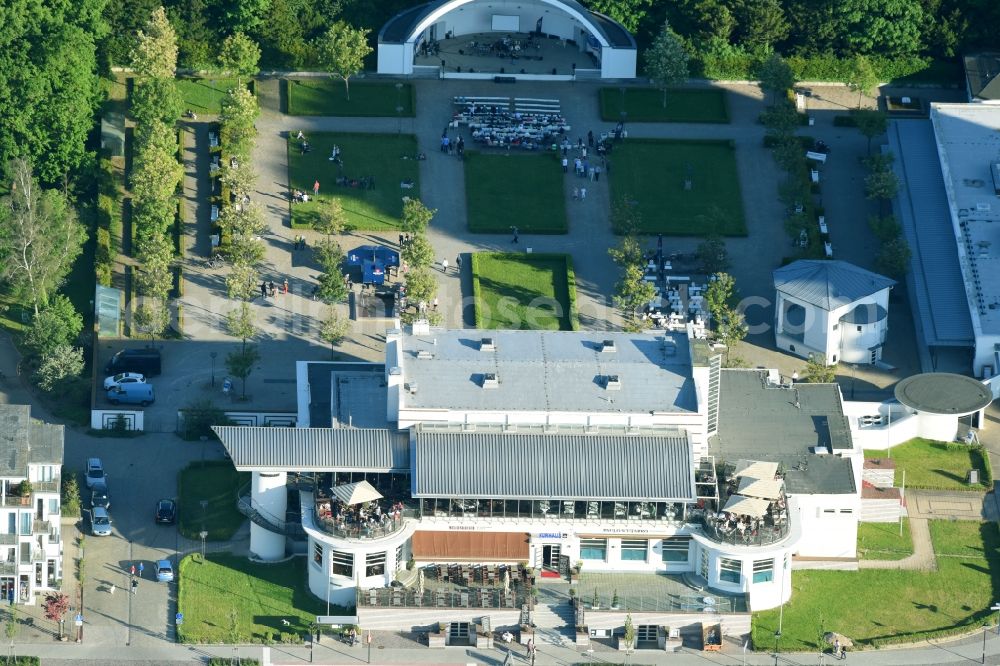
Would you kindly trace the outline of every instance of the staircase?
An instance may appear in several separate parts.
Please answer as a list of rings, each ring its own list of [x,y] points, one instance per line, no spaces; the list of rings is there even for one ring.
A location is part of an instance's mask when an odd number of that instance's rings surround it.
[[[294,538],[300,539],[304,537],[305,533],[301,523],[282,520],[263,510],[259,509],[252,500],[250,495],[239,496],[237,503],[238,510],[254,523],[270,531]]]
[[[566,601],[552,603],[540,603],[536,605],[532,614],[532,618],[536,628],[536,643],[546,643],[561,646],[574,643],[575,637],[575,615],[573,607]]]

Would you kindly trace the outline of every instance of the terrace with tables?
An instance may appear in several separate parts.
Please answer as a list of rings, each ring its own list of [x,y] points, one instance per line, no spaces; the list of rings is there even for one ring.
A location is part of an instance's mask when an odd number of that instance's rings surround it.
[[[707,537],[716,541],[736,545],[768,545],[779,542],[789,534],[789,519],[784,487],[784,479],[777,463],[754,461],[739,461],[722,466],[718,482],[719,499],[714,508],[712,499],[708,501],[702,509],[692,509],[688,515],[699,520]],[[713,477],[700,474],[699,484],[712,483]]]

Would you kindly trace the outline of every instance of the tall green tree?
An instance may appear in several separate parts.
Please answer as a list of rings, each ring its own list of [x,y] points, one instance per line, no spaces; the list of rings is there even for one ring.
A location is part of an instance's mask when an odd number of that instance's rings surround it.
[[[227,315],[226,322],[227,332],[232,336],[241,339],[242,345],[242,349],[245,351],[248,339],[253,338],[258,332],[255,313],[249,303],[245,301],[241,301],[237,307],[230,311]]]
[[[739,19],[742,35],[742,43],[754,50],[764,50],[772,48],[775,44],[783,41],[789,36],[790,26],[780,0],[748,0],[740,6]]]
[[[12,288],[16,297],[31,304],[36,315],[69,273],[73,263],[81,252],[86,236],[86,231],[63,194],[57,191],[41,189],[34,176],[30,163],[24,159],[16,159],[8,164],[7,171],[11,192],[0,200],[0,269]]]
[[[678,85],[686,81],[689,75],[688,63],[689,56],[682,43],[680,38],[670,27],[669,23],[665,22],[663,27],[646,53],[646,65],[648,74],[655,85],[663,91],[663,107],[666,108],[667,100],[667,91],[669,87]]]
[[[772,53],[761,65],[758,72],[759,86],[765,94],[771,93],[771,104],[773,107],[779,96],[783,96],[795,85],[795,79],[793,71],[785,59],[779,53]]]
[[[76,2],[49,2],[42,0],[19,0],[0,3],[0,165],[18,157],[24,157],[34,164],[37,176],[43,183],[65,185],[68,174],[81,166],[86,158],[85,145],[88,133],[93,128],[93,114],[100,97],[95,45],[103,39],[108,29],[102,15],[106,0],[80,0]]]
[[[850,89],[858,93],[858,108],[861,108],[863,95],[870,95],[879,82],[878,76],[869,58],[863,55],[857,55],[851,61],[851,65],[848,77],[847,83]]]
[[[859,110],[852,115],[859,130],[867,139],[867,154],[871,155],[871,145],[872,139],[885,133],[888,126],[888,115],[883,111],[877,109]]]
[[[136,330],[150,336],[150,342],[163,335],[170,323],[170,311],[162,300],[154,298],[145,298],[140,306],[135,309],[133,320],[133,325]]]
[[[225,25],[235,32],[254,33],[259,28],[271,4],[271,0],[227,0],[221,3]]]
[[[625,321],[624,327],[626,331],[635,332],[643,330],[651,324],[650,320],[640,316],[646,306],[656,295],[655,288],[653,284],[644,280],[644,267],[639,264],[630,264],[623,267],[621,275],[615,286],[613,297],[613,304],[620,310]]]
[[[622,24],[627,30],[633,33],[638,32],[641,22],[646,16],[649,9],[652,5],[652,0],[591,0],[587,5],[589,9],[606,15]],[[543,23],[543,31],[546,27]]]
[[[332,197],[321,203],[317,221],[313,225],[314,230],[325,235],[329,241],[334,236],[342,234],[346,228],[348,220],[339,197]]]
[[[318,44],[321,63],[324,68],[332,74],[342,79],[345,85],[345,95],[349,101],[349,79],[361,71],[363,67],[364,58],[372,52],[372,48],[368,44],[368,29],[355,28],[343,21],[336,21],[323,36]]]
[[[836,364],[832,365],[828,365],[822,354],[811,354],[802,377],[806,383],[833,383],[835,380]]]
[[[346,337],[350,329],[350,320],[340,315],[337,311],[335,307],[329,307],[327,311],[327,315],[321,322],[318,332],[320,339],[331,345],[331,357],[333,356],[334,350]]]
[[[56,294],[39,314],[35,316],[30,327],[25,331],[22,340],[24,346],[32,356],[40,357],[60,344],[71,344],[75,342],[83,328],[83,318],[75,309],[68,297],[62,294]]]
[[[222,45],[218,58],[219,64],[223,71],[237,77],[237,85],[242,87],[242,81],[255,75],[258,71],[261,51],[256,42],[241,32],[237,33],[226,38]]]
[[[257,133],[255,123],[259,113],[259,107],[256,97],[244,87],[238,87],[228,91],[221,104],[220,125],[220,137],[222,144],[226,146],[227,150],[241,162],[249,161],[253,143]]]
[[[421,234],[425,232],[437,211],[436,209],[428,209],[419,199],[411,198],[407,198],[404,202],[401,223],[401,229],[405,232],[415,235]]]
[[[246,382],[248,378],[252,373],[254,366],[260,359],[260,353],[255,345],[245,346],[240,350],[229,353],[226,358],[226,366],[228,371],[234,376],[240,379],[242,384],[241,390],[242,398],[246,400]]]
[[[162,6],[154,9],[143,30],[138,32],[131,58],[131,66],[139,77],[149,79],[172,79],[176,72],[178,52],[176,34],[166,14],[165,10]]]
[[[411,239],[411,241],[404,246],[401,253],[403,259],[410,268],[425,268],[430,266],[434,261],[435,254],[433,247],[424,234],[418,234]]]
[[[66,381],[80,376],[84,369],[83,348],[68,345],[59,345],[44,355],[35,374],[35,383],[46,392],[56,391]]]

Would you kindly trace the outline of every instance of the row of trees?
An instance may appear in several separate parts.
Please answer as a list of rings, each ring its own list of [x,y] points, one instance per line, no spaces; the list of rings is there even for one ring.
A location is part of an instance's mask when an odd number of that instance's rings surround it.
[[[639,332],[649,327],[652,323],[644,314],[646,306],[656,295],[655,286],[643,279],[646,263],[641,245],[637,239],[636,232],[641,226],[641,213],[626,195],[613,202],[611,214],[613,227],[623,234],[621,244],[608,250],[610,257],[620,270],[620,276],[615,285],[615,291],[612,298],[615,307],[619,309],[624,319],[624,330],[631,332]]]
[[[434,261],[434,250],[426,236],[427,228],[437,211],[426,207],[419,199],[407,198],[404,204],[401,225],[403,232],[409,234],[410,240],[402,247],[401,256],[406,273],[405,282],[408,302],[416,307],[412,310],[408,308],[400,314],[403,321],[409,323],[418,318],[428,319],[433,326],[441,322],[441,313],[427,307],[437,295],[438,284],[430,268]]]
[[[133,205],[134,254],[140,266],[134,281],[142,301],[133,314],[135,328],[153,337],[162,334],[169,324],[168,298],[173,285],[172,265],[174,258],[171,230],[176,221],[177,209],[176,192],[182,176],[182,168],[178,160],[178,143],[175,125],[180,113],[180,103],[174,80],[177,60],[176,34],[162,7],[153,12],[145,28],[138,32],[131,60],[136,77],[130,112],[136,123],[134,153],[130,181]]]

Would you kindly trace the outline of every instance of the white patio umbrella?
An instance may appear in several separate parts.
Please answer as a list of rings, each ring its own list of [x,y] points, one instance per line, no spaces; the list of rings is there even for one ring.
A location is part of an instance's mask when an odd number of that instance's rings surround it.
[[[734,494],[729,499],[722,511],[757,518],[762,517],[766,514],[769,502],[763,499],[748,497],[742,495]]]
[[[760,479],[744,476],[741,480],[738,489],[739,494],[747,496],[771,500],[778,499],[781,495],[781,481],[772,478],[766,479]]]
[[[332,488],[332,494],[345,505],[355,505],[384,498],[372,485],[365,481],[361,481],[354,483],[341,485]]]
[[[773,479],[778,471],[778,464],[773,462],[754,461],[740,460],[736,466],[735,476],[740,477],[751,477],[757,479]]]

